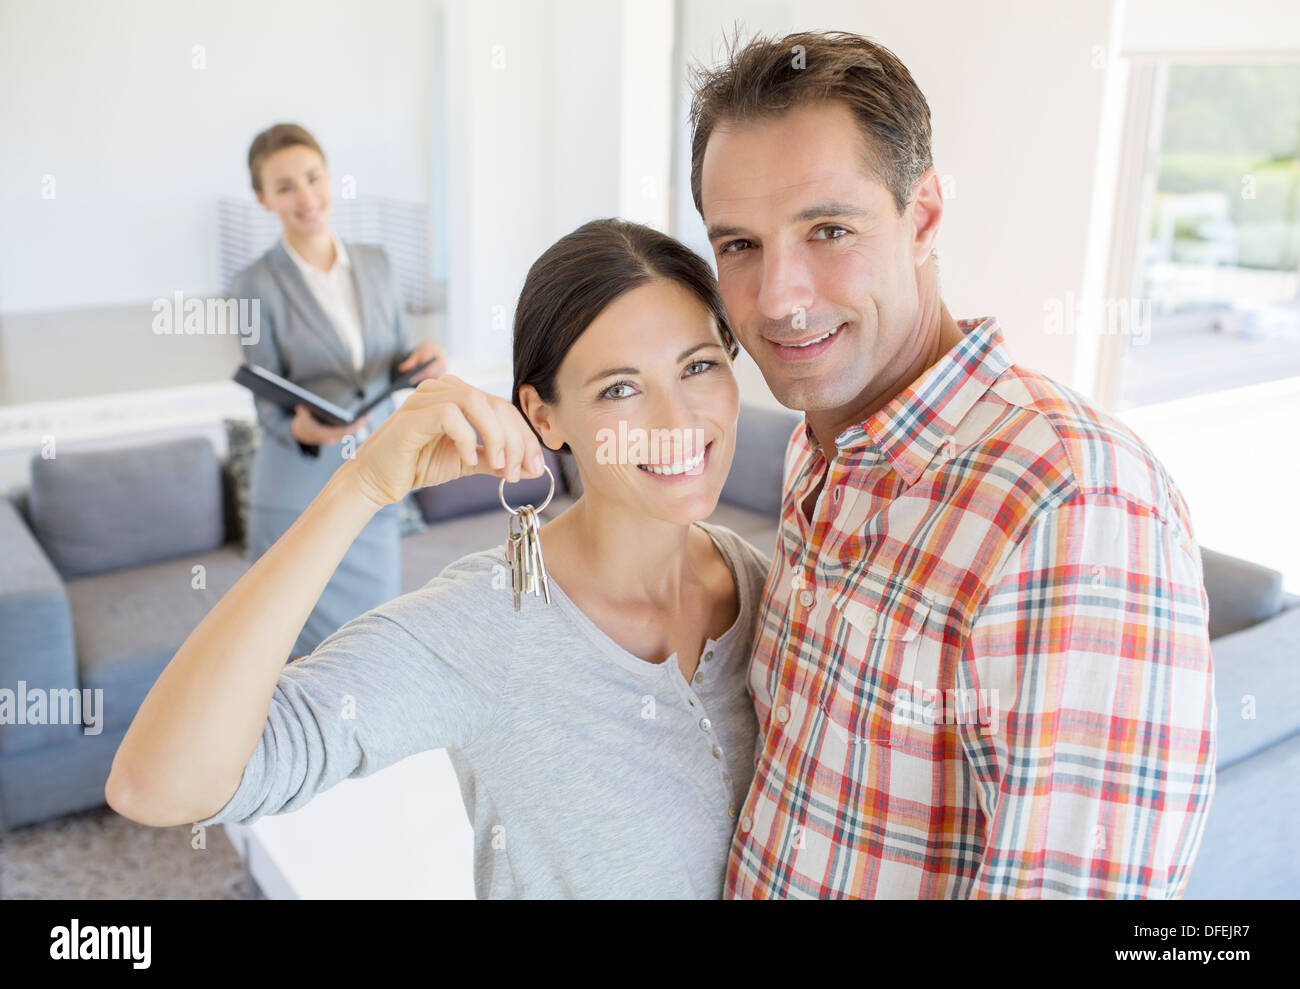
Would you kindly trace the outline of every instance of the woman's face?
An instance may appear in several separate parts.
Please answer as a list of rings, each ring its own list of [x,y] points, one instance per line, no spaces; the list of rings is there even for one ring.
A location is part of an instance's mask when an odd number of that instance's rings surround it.
[[[327,231],[332,202],[329,173],[320,154],[304,145],[295,145],[280,150],[267,157],[261,165],[261,189],[257,198],[264,207],[278,215],[287,234],[308,237]]]
[[[539,434],[552,449],[567,441],[581,471],[585,493],[623,505],[635,513],[684,524],[707,518],[714,510],[733,458],[738,406],[738,389],[729,358],[709,309],[688,288],[661,277],[622,294],[601,313],[571,347],[556,375],[556,403],[545,410],[545,428],[539,424]]]

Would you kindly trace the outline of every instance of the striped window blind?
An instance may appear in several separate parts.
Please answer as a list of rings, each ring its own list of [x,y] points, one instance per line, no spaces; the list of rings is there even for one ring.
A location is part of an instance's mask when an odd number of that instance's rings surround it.
[[[334,201],[329,223],[343,241],[382,245],[386,249],[397,270],[408,313],[429,313],[441,304],[432,276],[430,210],[426,204],[374,196]],[[254,201],[236,197],[221,197],[218,202],[218,226],[220,274],[223,293],[229,294],[235,275],[262,254],[280,237],[282,228],[279,219]]]

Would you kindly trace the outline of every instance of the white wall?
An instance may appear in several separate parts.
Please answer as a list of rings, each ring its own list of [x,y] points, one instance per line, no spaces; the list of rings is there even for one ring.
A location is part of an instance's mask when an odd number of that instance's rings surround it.
[[[1300,5],[1293,0],[1129,0],[1123,30],[1124,53],[1132,55],[1155,53],[1185,56],[1227,52],[1239,56],[1254,53],[1300,57]]]
[[[446,0],[447,37],[455,42],[448,51],[448,118],[451,242],[449,246],[448,340],[450,352],[509,369],[514,306],[529,266],[556,239],[590,219],[620,215],[631,206],[643,220],[665,215],[670,143],[671,31],[662,27],[652,32],[634,30],[645,17],[645,0],[565,0],[528,4],[510,0]],[[671,26],[671,8],[662,0],[652,1]],[[631,116],[640,126],[626,133],[622,124]],[[641,189],[663,192],[642,198]]]
[[[721,30],[739,20],[746,35],[756,30],[780,34],[798,30],[848,30],[871,37],[898,55],[915,78],[931,108],[935,168],[954,183],[938,239],[942,295],[955,317],[998,316],[1014,358],[1069,384],[1076,383],[1073,340],[1043,332],[1045,300],[1081,293],[1106,70],[1093,67],[1093,46],[1106,46],[1112,17],[1110,0],[1044,4],[1035,0],[1000,0],[994,16],[988,5],[956,0],[932,0],[921,17],[916,6],[872,0],[814,0],[810,2],[753,4],[736,0],[684,0],[683,35],[685,55],[713,60]],[[708,255],[707,239],[689,196],[689,143],[685,138],[676,159],[681,200],[676,211],[677,235]]]
[[[424,0],[348,0],[344,2],[235,0],[198,4],[159,0],[6,0],[0,7],[0,212],[5,234],[0,240],[0,313],[129,303],[183,293],[219,292],[215,202],[220,195],[252,195],[245,160],[254,134],[277,121],[297,121],[313,132],[327,155],[336,186],[343,175],[355,175],[359,196],[369,193],[428,202],[432,192],[431,142],[435,5]],[[55,199],[41,198],[45,175],[55,178]],[[202,46],[206,68],[194,68],[194,46]]]

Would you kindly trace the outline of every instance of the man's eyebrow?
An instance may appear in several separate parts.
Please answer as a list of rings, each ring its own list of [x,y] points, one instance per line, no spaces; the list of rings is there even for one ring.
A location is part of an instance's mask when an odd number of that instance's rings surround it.
[[[868,209],[851,204],[831,201],[810,205],[788,219],[789,223],[807,222],[821,218],[838,218],[861,219],[869,217],[872,213]],[[723,237],[742,235],[746,233],[743,227],[716,225],[707,227],[707,236],[710,241]]]
[[[791,218],[791,222],[805,222],[824,217],[863,218],[869,216],[871,211],[862,207],[851,204],[835,202],[826,202],[808,207]]]
[[[594,375],[585,382],[583,388],[603,378],[619,374],[639,374],[638,368],[628,366],[609,368]],[[721,345],[715,341],[703,341],[686,349],[678,355],[677,360],[682,361],[697,351],[710,347],[717,347],[722,350]]]

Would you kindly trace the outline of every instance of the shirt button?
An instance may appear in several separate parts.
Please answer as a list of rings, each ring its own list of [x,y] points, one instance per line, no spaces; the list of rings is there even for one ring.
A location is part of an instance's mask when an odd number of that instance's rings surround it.
[[[777,708],[775,713],[778,721],[784,723],[788,721],[789,717],[789,709],[784,705],[782,705]]]
[[[814,596],[810,590],[802,590],[799,596],[800,603],[805,607],[809,607],[813,604]]]
[[[752,826],[752,820],[747,816],[740,821],[740,827],[743,833],[748,833]]]
[[[713,656],[712,650],[710,650],[705,652],[702,658],[705,663],[711,660]]]
[[[708,732],[711,728],[711,721],[707,717],[700,719],[699,725],[702,731]]]
[[[723,755],[722,749],[718,746],[714,746],[712,750],[713,756],[717,759],[721,759]],[[725,779],[725,773],[724,776]]]
[[[729,806],[728,810],[728,814],[730,818],[735,819],[737,814],[737,810],[734,804]]]
[[[692,681],[697,684],[701,684],[703,679],[702,671],[697,671]]]
[[[838,505],[841,499],[842,485],[838,485],[833,489],[832,498],[834,504]]]

